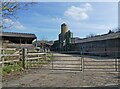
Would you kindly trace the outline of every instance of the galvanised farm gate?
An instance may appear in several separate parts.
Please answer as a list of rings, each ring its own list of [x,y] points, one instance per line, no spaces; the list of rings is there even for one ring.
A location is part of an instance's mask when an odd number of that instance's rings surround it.
[[[52,67],[52,69],[57,70],[69,70],[78,71],[82,71],[82,67],[83,69],[82,64],[82,57],[79,55],[70,55],[66,54],[68,55],[65,54],[53,53]]]
[[[102,72],[117,72],[119,71],[119,67],[120,63],[119,65],[120,59],[117,57],[110,58],[108,57],[92,56],[90,56],[82,54],[70,54],[66,52],[65,54],[61,53],[53,53],[52,62],[51,60],[52,69],[57,70],[63,70],[78,71],[87,71]]]

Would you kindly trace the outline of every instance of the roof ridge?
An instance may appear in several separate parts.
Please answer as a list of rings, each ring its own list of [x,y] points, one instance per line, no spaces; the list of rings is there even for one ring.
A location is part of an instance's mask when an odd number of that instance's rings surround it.
[[[26,33],[14,32],[1,32],[4,33],[11,33],[15,34],[13,33],[18,34],[32,34],[33,35],[35,33]]]

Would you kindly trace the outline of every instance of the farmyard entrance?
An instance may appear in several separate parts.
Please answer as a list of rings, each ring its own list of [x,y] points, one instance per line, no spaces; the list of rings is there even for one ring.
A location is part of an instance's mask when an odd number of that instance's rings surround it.
[[[40,67],[36,67],[36,65],[34,65],[30,67],[28,67],[28,71],[27,73],[23,73],[22,76],[12,79],[3,82],[3,87],[87,87],[102,87],[106,86],[113,87],[118,85],[119,81],[118,75],[118,71],[117,71],[114,69],[111,70],[107,69],[107,71],[103,69],[104,70],[100,70],[94,65],[110,65],[110,63],[105,62],[102,64],[100,64],[104,62],[97,62],[99,64],[93,63],[94,64],[90,63],[89,64],[89,65],[95,66],[96,70],[90,69],[86,69],[86,67],[85,65],[83,71],[83,65],[82,67],[82,71],[80,65],[81,61],[81,57],[76,55],[75,56],[68,54],[53,53],[53,60],[51,60],[49,64],[45,64],[45,66]],[[84,61],[86,64],[87,66],[88,64],[86,61],[88,61],[92,60],[91,62],[96,60],[96,59],[98,60],[98,59],[94,57],[94,58],[87,56],[89,57],[84,56]],[[63,61],[61,62],[55,60],[71,60],[71,58],[73,58],[72,60],[78,60],[77,62],[73,61],[69,61],[65,62]],[[58,65],[57,64],[61,63],[62,64]],[[71,67],[69,68],[67,70],[67,67]],[[53,62],[53,66],[52,68],[52,64]],[[70,65],[66,65],[66,64],[70,64]],[[113,62],[111,63],[116,63],[114,62]],[[79,63],[78,64],[78,65],[75,64]],[[71,65],[72,63],[74,65]],[[58,66],[58,68],[56,67],[57,66]],[[100,58],[99,60],[100,61]],[[74,62],[76,63],[73,63]],[[60,68],[61,67],[63,68]],[[56,64],[56,66],[55,65]]]

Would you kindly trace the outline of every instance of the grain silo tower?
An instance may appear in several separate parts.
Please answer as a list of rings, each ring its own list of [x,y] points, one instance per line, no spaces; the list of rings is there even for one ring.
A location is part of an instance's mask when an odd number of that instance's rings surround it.
[[[68,32],[68,28],[66,24],[64,23],[62,24],[61,25],[61,32],[58,37],[59,38],[58,42],[59,40],[59,50],[62,50],[60,51],[65,50],[69,50],[69,47],[71,42],[71,38],[73,38],[73,33],[69,31]]]
[[[68,29],[66,24],[64,22],[61,26],[61,34],[65,34],[66,33]]]

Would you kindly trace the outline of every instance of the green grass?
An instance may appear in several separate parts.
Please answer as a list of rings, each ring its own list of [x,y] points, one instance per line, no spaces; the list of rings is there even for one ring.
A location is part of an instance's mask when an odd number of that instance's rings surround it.
[[[2,69],[0,65],[0,77],[2,74]]]
[[[3,68],[0,69],[0,71],[1,69],[0,74],[4,75],[9,74],[13,72],[21,71],[22,70],[22,66],[20,61],[19,63],[7,64],[5,64]],[[39,61],[32,61],[34,62],[28,61],[27,64],[28,69],[29,67],[40,66],[47,64],[49,64],[52,59],[51,58],[52,55],[51,54],[47,54],[47,55],[46,59],[39,59]],[[1,74],[1,72],[2,72],[2,73]]]
[[[28,62],[27,67],[32,67],[37,66],[35,67],[39,66],[37,67],[50,63],[47,61],[41,61],[37,62],[36,61],[32,62]]]
[[[41,60],[37,61],[34,61],[30,62],[32,61],[28,62],[27,63],[27,67],[31,67],[34,66],[32,67],[36,66],[40,66],[50,63],[50,60]]]
[[[18,64],[5,64],[5,65],[2,69],[2,75],[4,75],[8,74],[12,72],[20,71],[22,68],[20,63]]]
[[[4,54],[12,54],[16,52],[16,50],[4,50]],[[3,50],[2,49],[1,54],[3,54]]]
[[[27,63],[27,67],[28,67],[41,66],[47,64],[49,64],[52,59],[51,58],[52,55],[51,54],[47,54],[47,55],[46,59],[39,59],[39,61],[28,61]]]
[[[4,64],[4,67],[0,68],[0,74],[3,75],[8,74],[15,71],[19,71],[21,68],[21,67],[20,63],[16,63],[18,64],[14,63],[12,64]],[[4,53],[2,49],[1,54],[5,53],[3,54],[12,54],[16,52],[18,50],[4,50]],[[19,57],[4,57],[4,60],[13,59],[17,59]]]

